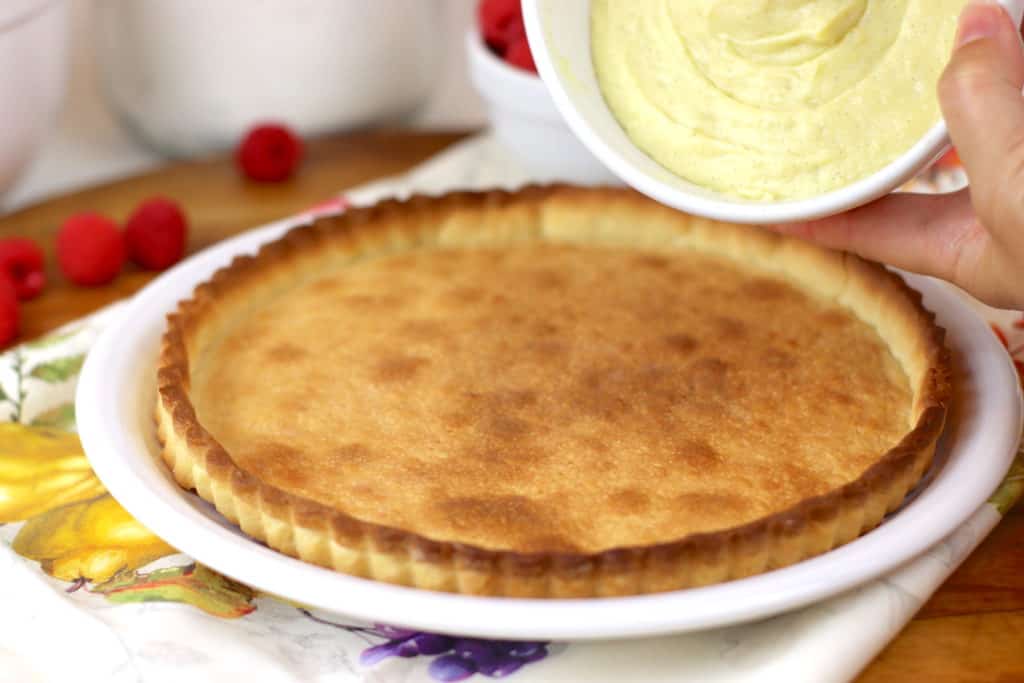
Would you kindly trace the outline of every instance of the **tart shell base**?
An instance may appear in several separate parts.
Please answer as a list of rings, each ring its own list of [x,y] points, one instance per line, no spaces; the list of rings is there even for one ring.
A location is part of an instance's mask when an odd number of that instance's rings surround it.
[[[527,189],[518,193],[460,193],[433,199],[418,197],[350,211],[295,230],[254,257],[242,257],[218,273],[170,317],[161,350],[155,418],[164,460],[182,487],[194,490],[247,534],[288,555],[355,576],[430,590],[479,595],[554,598],[617,596],[669,591],[738,579],[790,565],[847,543],[878,525],[886,514],[899,507],[930,465],[951,396],[949,355],[942,346],[942,333],[913,292],[898,277],[871,263],[751,229],[685,217],[627,191],[553,187]],[[296,263],[314,262],[324,253],[351,260],[426,245],[498,245],[538,239],[629,245],[644,238],[753,263],[847,306],[879,331],[906,373],[914,390],[913,429],[855,481],[778,513],[732,529],[692,535],[664,544],[621,548],[589,554],[496,551],[430,538],[364,521],[273,487],[238,467],[227,452],[203,427],[190,397],[189,358],[209,341],[212,313],[243,302],[255,277],[286,282]],[[642,222],[646,230],[624,232],[615,226]]]

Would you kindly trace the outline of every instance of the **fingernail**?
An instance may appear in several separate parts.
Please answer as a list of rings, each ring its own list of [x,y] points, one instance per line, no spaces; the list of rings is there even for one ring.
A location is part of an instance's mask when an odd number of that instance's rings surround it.
[[[1005,10],[993,0],[971,0],[961,16],[956,41],[956,48],[962,47],[970,43],[995,36],[1000,30]]]

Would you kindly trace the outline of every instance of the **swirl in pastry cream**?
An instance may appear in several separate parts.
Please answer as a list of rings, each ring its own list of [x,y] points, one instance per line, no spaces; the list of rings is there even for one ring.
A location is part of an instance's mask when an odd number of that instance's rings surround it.
[[[592,0],[592,53],[599,84],[611,110],[632,141],[668,170],[696,184],[722,194],[760,201],[806,198],[837,189],[877,171],[909,149],[941,118],[935,88],[951,51],[958,13],[967,0],[621,0]]]

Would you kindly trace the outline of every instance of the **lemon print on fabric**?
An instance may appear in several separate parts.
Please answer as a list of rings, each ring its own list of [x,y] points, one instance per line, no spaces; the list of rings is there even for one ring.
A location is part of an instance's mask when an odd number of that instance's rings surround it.
[[[0,423],[0,523],[25,520],[61,506],[95,498],[105,493],[105,489],[93,473],[75,434],[51,429],[27,426],[15,423]]]
[[[1021,448],[1014,463],[1003,482],[989,500],[990,504],[994,505],[1001,515],[1006,515],[1010,510],[1024,495],[1024,443],[1022,443]]]
[[[26,521],[13,540],[12,549],[24,557],[40,562],[43,570],[57,578],[68,581],[80,580],[105,581],[121,570],[137,568],[176,551],[137,522],[110,496],[92,471],[76,434],[53,429],[3,422],[0,426],[0,522]]]
[[[178,552],[149,531],[130,516],[108,493],[99,497],[54,509],[30,520],[20,529],[12,544],[14,551],[26,558],[40,562],[42,569],[56,578],[67,581],[74,581],[81,578],[96,582],[108,580],[120,571],[141,567],[161,557]]]

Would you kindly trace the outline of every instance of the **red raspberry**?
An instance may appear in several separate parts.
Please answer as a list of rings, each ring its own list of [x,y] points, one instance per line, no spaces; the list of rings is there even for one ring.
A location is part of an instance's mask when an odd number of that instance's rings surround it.
[[[510,45],[505,55],[505,61],[510,64],[516,67],[537,74],[537,69],[527,40],[525,36],[518,41]]]
[[[73,215],[64,222],[56,238],[56,254],[59,266],[66,277],[77,285],[94,286],[106,284],[115,278],[121,270],[125,259],[124,239],[115,222],[99,214],[87,212]]]
[[[522,21],[521,6],[519,0],[482,0],[478,7],[478,18],[480,29],[486,43],[499,55],[503,55],[509,46],[509,39],[516,37],[507,35],[511,25],[518,21],[518,25],[522,28]],[[514,24],[510,29],[515,32]]]
[[[0,275],[0,346],[6,346],[16,338],[19,331],[20,319],[18,299],[15,286],[8,277]]]
[[[504,57],[511,46],[520,40],[526,40],[526,31],[524,21],[521,15],[517,15],[507,22],[502,32],[502,37],[504,45]]]
[[[287,179],[293,172],[302,158],[303,150],[301,141],[288,127],[277,124],[264,124],[253,128],[247,133],[236,152],[236,161],[242,172],[250,179],[262,182],[278,182]]]
[[[45,286],[46,280],[44,267],[45,257],[43,251],[33,240],[25,238],[8,238],[0,241],[0,272],[7,275],[14,287],[18,300],[29,300],[39,295]]]
[[[958,168],[962,166],[962,162],[956,149],[952,147],[944,156],[940,158],[936,164],[936,167],[941,169]]]
[[[129,257],[137,264],[143,268],[151,270],[163,270],[177,262],[183,257],[186,245],[187,221],[178,204],[170,199],[155,197],[147,200],[138,206],[125,223],[124,238]]]

